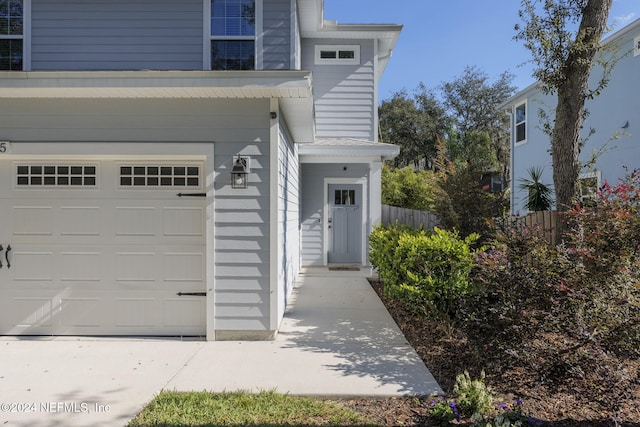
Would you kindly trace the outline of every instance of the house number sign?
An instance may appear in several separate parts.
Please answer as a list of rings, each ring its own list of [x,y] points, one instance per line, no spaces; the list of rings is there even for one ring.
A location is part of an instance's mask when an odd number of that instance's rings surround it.
[[[11,143],[8,141],[0,141],[0,155],[3,154],[10,154],[11,150]]]

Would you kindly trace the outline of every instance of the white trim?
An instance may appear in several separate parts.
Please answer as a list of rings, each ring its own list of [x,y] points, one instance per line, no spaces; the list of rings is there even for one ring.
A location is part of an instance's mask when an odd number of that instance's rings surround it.
[[[374,108],[374,132],[373,139],[374,143],[379,141],[379,111],[378,113],[379,105],[379,83],[380,79],[379,58],[379,43],[378,39],[374,39],[374,60],[373,64],[374,80]]]
[[[297,0],[290,0],[290,36],[290,69],[297,69],[299,68],[296,62],[299,44],[300,44],[298,36],[299,32],[298,30],[299,26],[297,10]]]
[[[339,184],[361,185],[362,203],[361,211],[362,213],[362,231],[361,238],[362,242],[361,251],[361,264],[366,266],[367,252],[366,244],[367,240],[367,228],[369,217],[368,179],[366,177],[346,178],[336,178],[324,177],[323,202],[323,265],[328,265],[329,235],[328,222],[329,212],[328,185]]]
[[[369,189],[370,197],[369,201],[367,234],[364,239],[366,243],[366,247],[368,248],[368,237],[373,230],[374,226],[382,222],[382,208],[381,181],[383,165],[383,162],[372,162],[369,167]],[[367,250],[366,265],[370,265]]]
[[[31,40],[32,18],[32,7],[31,0],[24,0],[23,7],[23,70],[27,71],[31,70],[31,58],[32,44]]]
[[[529,127],[529,111],[528,98],[514,104],[513,109],[513,134],[514,146],[519,146],[527,143],[528,139]],[[520,141],[517,141],[517,128],[519,124],[524,124],[525,132],[524,139]],[[524,104],[525,110],[525,120],[521,122],[518,122],[517,117],[517,109]]]
[[[269,321],[270,325],[269,329],[276,332],[279,328],[278,309],[278,303],[280,296],[278,270],[279,266],[278,217],[278,187],[279,181],[278,177],[279,153],[279,118],[270,118],[269,157],[269,176],[269,231],[269,258],[270,296]],[[270,112],[276,112],[279,117],[279,99],[270,99]]]
[[[211,71],[211,0],[203,0],[203,70],[207,71]]]
[[[360,45],[316,45],[315,48],[314,61],[316,65],[360,65]],[[353,51],[354,55],[354,58],[339,58],[340,51]],[[332,59],[326,58],[321,58],[321,52],[335,52],[336,57]]]
[[[264,23],[264,5],[263,0],[256,0],[255,9],[255,38],[254,36],[255,44],[255,65],[254,63],[255,70],[264,70],[264,55],[263,57],[264,50],[263,45],[264,47],[263,21]]]

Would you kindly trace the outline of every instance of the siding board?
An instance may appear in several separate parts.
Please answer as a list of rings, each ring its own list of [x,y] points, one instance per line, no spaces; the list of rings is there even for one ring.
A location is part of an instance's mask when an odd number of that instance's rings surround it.
[[[302,43],[302,68],[312,70],[314,78],[315,107],[317,112],[316,133],[317,137],[349,137],[370,140],[375,140],[375,83],[373,62],[374,58],[373,42],[369,40],[356,41],[352,40],[331,40],[305,39]],[[360,45],[360,65],[315,65],[315,46],[328,44],[343,45]],[[352,124],[356,122],[357,126],[345,126],[345,123]]]
[[[263,69],[268,70],[273,70],[292,69],[291,58],[291,0],[265,0],[263,7]]]
[[[278,239],[279,255],[278,264],[279,268],[278,275],[278,284],[281,288],[280,293],[281,297],[278,302],[278,319],[282,318],[292,292],[294,283],[300,270],[300,240],[299,223],[300,201],[299,197],[300,191],[300,168],[297,148],[285,125],[281,122],[280,127],[278,145]]]
[[[58,70],[129,70],[146,69],[165,70],[202,69],[203,33],[202,0],[183,0],[179,2],[167,0],[78,0],[74,1],[54,0],[32,0],[32,69],[37,71]]]

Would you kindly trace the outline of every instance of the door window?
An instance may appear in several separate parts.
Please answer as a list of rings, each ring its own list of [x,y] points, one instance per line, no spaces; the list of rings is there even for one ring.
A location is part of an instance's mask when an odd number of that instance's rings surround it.
[[[338,189],[334,191],[334,205],[339,206],[343,206],[354,205],[356,204],[355,195],[355,190],[344,190]]]

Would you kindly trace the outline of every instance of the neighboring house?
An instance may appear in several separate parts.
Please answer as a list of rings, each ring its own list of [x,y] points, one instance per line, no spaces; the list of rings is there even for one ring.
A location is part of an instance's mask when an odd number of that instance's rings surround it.
[[[592,167],[583,169],[581,176],[581,198],[589,198],[604,181],[613,183],[625,175],[624,165],[632,169],[640,167],[640,87],[637,82],[640,71],[640,20],[637,20],[609,37],[604,42],[612,46],[617,46],[617,52],[621,58],[613,71],[609,84],[599,96],[586,102],[586,107],[589,113],[583,127],[582,135],[586,138],[592,129],[596,132],[587,138],[581,153],[581,161],[586,164],[593,156],[594,150],[601,153]],[[512,160],[511,208],[512,214],[523,214],[527,213],[524,200],[527,193],[518,188],[520,178],[528,179],[528,170],[532,167],[544,167],[542,183],[553,185],[553,172],[550,151],[550,137],[543,132],[539,114],[540,108],[553,118],[556,102],[556,95],[544,95],[540,89],[540,84],[536,83],[515,95],[502,105],[511,114],[511,138]],[[600,68],[594,67],[591,78],[593,88],[602,74]]]
[[[274,338],[301,266],[325,266],[332,263],[367,265],[367,237],[381,216],[380,185],[382,162],[398,155],[398,147],[377,142],[378,83],[402,28],[397,25],[341,25],[323,18],[323,0],[0,0],[0,81],[0,335],[204,335],[210,340]]]

